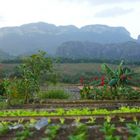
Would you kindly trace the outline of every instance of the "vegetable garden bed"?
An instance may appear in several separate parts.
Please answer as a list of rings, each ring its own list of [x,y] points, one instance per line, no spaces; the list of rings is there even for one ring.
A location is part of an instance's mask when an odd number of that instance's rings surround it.
[[[95,119],[100,120],[103,122],[106,117],[109,116],[112,121],[118,119],[118,121],[122,118],[127,121],[127,119],[130,120],[134,120],[132,119],[136,118],[140,120],[140,108],[136,107],[134,108],[126,107],[122,107],[120,108],[115,110],[99,109],[91,109],[87,108],[77,109],[79,108],[69,109],[59,108],[54,110],[40,109],[20,109],[6,110],[0,111],[0,121],[9,120],[13,121],[18,119],[18,118],[26,120],[28,120],[32,118],[39,119],[43,117],[48,117],[54,121],[54,122],[58,122],[59,119],[63,117],[66,120],[71,123],[74,119],[79,118],[79,119],[84,121],[84,122],[93,117]]]
[[[140,113],[118,113],[118,114],[102,115],[77,115],[67,116],[69,115],[65,116],[46,116],[48,117],[44,116],[20,116],[16,117],[18,116],[4,117],[0,117],[0,120],[1,122],[4,121],[17,122],[15,121],[21,120],[25,122],[26,122],[32,119],[39,120],[42,118],[46,118],[50,120],[53,123],[60,123],[62,118],[63,121],[64,119],[65,124],[70,124],[77,121],[82,123],[86,123],[91,122],[97,124],[102,124],[105,120],[109,119],[110,121],[110,122],[118,124],[124,124],[130,122],[134,122],[135,118],[138,122],[140,119]]]
[[[105,121],[101,124],[90,124],[77,123],[79,122],[69,124],[65,124],[62,122],[58,124],[51,123],[47,123],[44,125],[40,124],[42,123],[40,122],[45,120],[40,120],[36,122],[36,120],[31,120],[28,122],[20,122],[22,121],[12,123],[6,122],[0,123],[0,139],[3,140],[33,140],[31,139],[38,140],[94,140],[103,140],[108,138],[110,140],[129,140],[127,139],[134,140],[134,139],[138,140],[140,131],[139,124],[136,124],[136,122],[118,125],[108,122],[110,121]]]
[[[10,106],[9,108],[14,109],[14,108],[16,109],[20,108],[27,109],[31,108],[35,109],[40,108],[61,108],[59,107],[68,108],[81,108],[85,107],[94,108],[103,108],[112,109],[116,109],[123,106],[136,107],[140,107],[140,100],[100,100],[96,101],[90,100],[75,100],[71,101],[67,100],[47,100],[45,101],[45,100],[39,103],[36,102],[36,103],[29,104],[19,105]]]

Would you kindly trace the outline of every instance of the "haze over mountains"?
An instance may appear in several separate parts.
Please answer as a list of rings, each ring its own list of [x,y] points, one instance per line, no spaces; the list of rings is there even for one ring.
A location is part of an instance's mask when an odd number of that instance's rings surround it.
[[[105,25],[89,25],[78,28],[74,25],[64,26],[55,26],[54,24],[50,24],[42,22],[34,23],[26,24],[18,27],[8,27],[0,28],[0,50],[11,55],[15,55],[15,56],[33,53],[40,49],[41,50],[46,50],[49,54],[58,56],[62,57],[83,58],[83,57],[90,58],[116,58],[114,59],[122,58],[126,58],[131,60],[132,58],[139,59],[140,57],[140,35],[137,40],[136,40],[131,37],[129,32],[123,27],[112,27]]]

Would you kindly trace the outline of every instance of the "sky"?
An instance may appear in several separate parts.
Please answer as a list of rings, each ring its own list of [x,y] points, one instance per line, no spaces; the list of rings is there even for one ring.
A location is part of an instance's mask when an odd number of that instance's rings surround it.
[[[39,22],[41,21],[54,24],[57,25],[74,25],[78,27],[81,27],[85,25],[98,24],[103,24],[111,26],[123,26],[130,32],[132,37],[135,38],[140,34],[140,0],[0,0],[0,27],[11,26],[17,26],[33,22]]]

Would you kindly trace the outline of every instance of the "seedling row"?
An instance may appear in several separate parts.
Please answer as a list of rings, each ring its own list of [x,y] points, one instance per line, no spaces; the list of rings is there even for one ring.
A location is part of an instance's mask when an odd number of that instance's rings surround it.
[[[2,121],[0,124],[0,139],[3,140],[32,140],[30,139],[39,140],[79,140],[92,140],[90,139],[99,140],[105,140],[103,139],[112,140],[129,140],[127,139],[134,140],[138,140],[140,136],[140,124],[138,119],[136,118],[130,123],[121,124],[117,125],[111,122],[111,120],[109,116],[102,124],[96,124],[96,120],[95,119],[91,119],[91,120],[85,123],[82,123],[78,118],[74,120],[71,124],[67,124],[65,123],[65,119],[63,118],[60,119],[59,123],[56,124],[51,121],[51,119],[47,118],[43,118],[39,120],[34,119],[30,119],[30,120],[25,122],[22,118],[16,121],[12,122],[6,121]]]

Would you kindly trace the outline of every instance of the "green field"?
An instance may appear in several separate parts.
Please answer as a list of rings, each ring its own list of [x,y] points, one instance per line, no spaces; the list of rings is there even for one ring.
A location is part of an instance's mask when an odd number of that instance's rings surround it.
[[[66,63],[62,64],[57,64],[55,65],[55,69],[60,76],[60,82],[61,80],[63,83],[63,79],[62,81],[63,78],[65,83],[65,80],[69,82],[75,83],[75,82],[77,83],[80,78],[80,77],[84,77],[85,79],[89,79],[93,77],[103,75],[103,72],[101,68],[101,63],[72,63],[74,64],[70,63]],[[140,66],[136,65],[129,65],[127,66],[133,70],[133,71],[137,73],[140,73]],[[140,77],[140,75],[138,74],[135,78],[136,82],[139,81]],[[117,66],[118,65],[109,64],[107,65],[111,66],[114,70]]]
[[[81,77],[82,77],[89,80],[91,78],[97,76],[101,76],[99,75],[103,74],[101,68],[101,63],[57,63],[59,64],[54,64],[54,69],[56,72],[58,76],[58,81],[64,83],[78,83],[80,78]],[[17,65],[18,64],[1,64],[0,73],[2,75],[8,75],[13,74]],[[137,73],[140,73],[140,66],[136,65],[128,65],[128,67],[129,67]],[[140,74],[139,74],[132,80],[135,80],[136,83],[140,83]],[[117,65],[113,64],[107,64],[110,66],[114,69]]]

